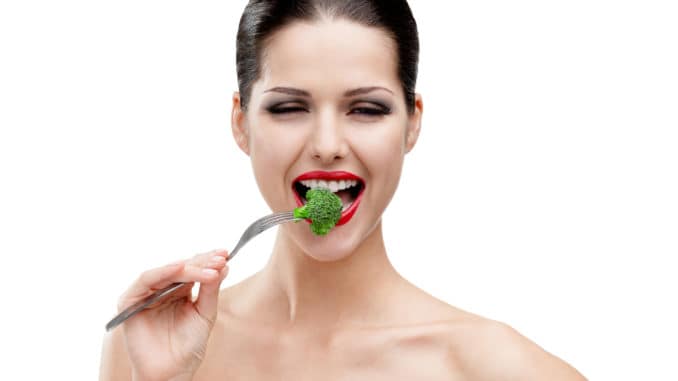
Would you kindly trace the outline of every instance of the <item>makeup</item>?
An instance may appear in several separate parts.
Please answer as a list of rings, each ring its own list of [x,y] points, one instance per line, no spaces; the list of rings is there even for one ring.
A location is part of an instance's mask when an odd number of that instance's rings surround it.
[[[317,188],[322,188],[329,189],[340,197],[344,206],[340,219],[337,224],[337,226],[343,225],[350,221],[359,207],[366,185],[364,180],[355,174],[345,171],[310,171],[302,174],[293,181],[292,186],[298,207],[305,204],[305,200],[304,196],[308,189]]]

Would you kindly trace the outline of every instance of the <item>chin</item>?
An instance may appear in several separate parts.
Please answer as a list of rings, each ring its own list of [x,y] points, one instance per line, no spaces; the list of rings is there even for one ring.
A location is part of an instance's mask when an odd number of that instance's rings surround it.
[[[360,244],[360,237],[351,237],[356,234],[345,234],[350,233],[348,227],[335,227],[326,235],[322,236],[318,236],[311,232],[308,224],[304,223],[307,226],[301,226],[301,229],[295,229],[293,239],[305,255],[321,262],[331,262],[343,260],[353,254]]]
[[[319,262],[331,262],[344,260],[352,255],[364,242],[378,224],[375,224],[371,229],[367,229],[360,224],[358,220],[356,220],[341,226],[337,226],[324,236],[318,236],[311,232],[307,222],[302,222],[286,225],[287,231],[295,245],[307,256]]]
[[[308,251],[304,251],[304,254],[313,259],[319,262],[328,263],[337,262],[345,259],[351,256],[353,252],[352,250],[343,250],[336,248],[332,248],[328,250],[324,249],[313,249]]]

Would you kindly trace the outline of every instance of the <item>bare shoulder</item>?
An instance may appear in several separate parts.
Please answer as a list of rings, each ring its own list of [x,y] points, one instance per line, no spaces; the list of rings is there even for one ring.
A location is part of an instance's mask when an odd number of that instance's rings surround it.
[[[421,291],[416,297],[409,299],[411,306],[421,313],[415,318],[431,322],[423,326],[423,331],[419,331],[419,337],[427,337],[435,343],[437,348],[442,349],[446,352],[445,357],[448,362],[447,368],[467,379],[492,381],[511,380],[528,381],[532,380],[573,381],[583,381],[587,380],[577,370],[562,360],[543,349],[507,324],[483,317],[452,306]]]
[[[562,360],[548,352],[524,336],[507,324],[455,309],[455,319],[447,323],[446,330],[450,353],[449,357],[470,379],[491,381],[508,380],[519,380],[524,381],[548,379],[554,381],[583,381],[587,380],[577,370]]]

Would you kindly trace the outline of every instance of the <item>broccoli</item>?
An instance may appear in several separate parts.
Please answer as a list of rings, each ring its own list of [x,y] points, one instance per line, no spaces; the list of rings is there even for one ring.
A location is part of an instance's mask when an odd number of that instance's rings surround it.
[[[294,218],[306,219],[307,218],[311,220],[311,230],[317,235],[325,235],[334,227],[341,217],[342,207],[342,203],[340,198],[328,189],[317,188],[308,190],[306,194],[307,203],[303,206],[299,207],[294,210]]]

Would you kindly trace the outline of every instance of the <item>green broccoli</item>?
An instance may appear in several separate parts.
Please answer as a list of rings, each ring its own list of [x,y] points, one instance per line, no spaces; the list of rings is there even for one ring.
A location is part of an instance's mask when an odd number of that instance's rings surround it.
[[[317,235],[325,235],[334,227],[341,217],[342,207],[342,203],[340,198],[328,189],[317,188],[308,190],[306,194],[307,203],[303,206],[299,207],[294,210],[294,218],[306,219],[307,218],[311,220],[311,230]]]

